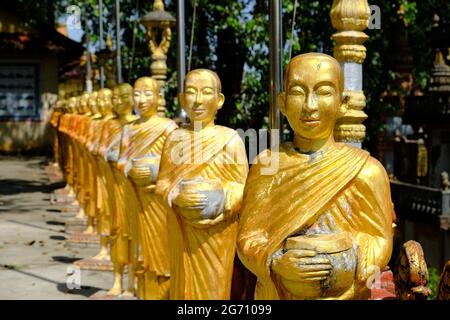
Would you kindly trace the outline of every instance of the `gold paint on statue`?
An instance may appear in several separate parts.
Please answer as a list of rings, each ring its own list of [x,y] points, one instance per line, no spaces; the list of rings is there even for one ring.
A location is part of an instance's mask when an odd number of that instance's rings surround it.
[[[161,154],[167,136],[178,126],[171,120],[157,116],[157,110],[161,100],[159,83],[150,77],[143,77],[136,80],[133,89],[135,105],[140,118],[129,125],[125,131],[122,139],[123,149],[118,165],[121,172],[129,177],[134,183],[140,204],[131,206],[141,211],[135,213],[139,225],[138,229],[139,233],[137,247],[137,252],[142,255],[134,258],[135,268],[138,281],[137,296],[142,299],[168,299],[169,279],[170,274],[169,265],[166,214],[166,209],[161,200],[154,192]]]
[[[395,292],[398,299],[403,300],[426,300],[431,294],[431,290],[427,287],[429,278],[427,266],[424,256],[424,252],[419,242],[411,240],[402,245],[396,264],[396,269],[394,281],[395,281]]]
[[[279,95],[280,110],[287,118],[295,134],[294,141],[283,144],[278,152],[267,150],[258,156],[258,162],[252,166],[247,180],[240,219],[238,239],[238,255],[245,266],[257,276],[255,299],[365,299],[371,295],[365,283],[376,269],[383,270],[390,258],[392,249],[394,212],[390,194],[389,179],[382,165],[365,151],[334,141],[333,134],[336,119],[346,113],[346,100],[343,96],[343,74],[339,63],[332,57],[317,52],[296,56],[289,62],[285,77],[285,91]],[[264,167],[273,157],[278,157],[279,169],[275,174],[264,174]]]
[[[204,69],[197,69],[188,73],[185,79],[185,91],[181,95],[181,101],[191,120],[191,127],[176,130],[168,137],[164,147],[156,189],[157,194],[161,195],[168,206],[168,216],[170,271],[170,299],[229,299],[230,295],[237,228],[237,214],[241,205],[243,190],[248,171],[248,164],[244,144],[235,130],[214,124],[216,111],[221,108],[224,102],[220,80],[215,72]]]
[[[101,153],[101,149],[104,142],[108,142],[108,138],[111,133],[108,129],[111,121],[115,116],[113,113],[112,96],[112,90],[105,88],[99,91],[98,96],[98,109],[102,116],[101,121],[101,126],[99,130],[96,134],[97,138],[92,149],[92,152],[96,159],[98,171],[97,186],[97,191],[96,206],[98,211],[97,214],[97,233],[99,234],[101,247],[100,252],[93,258],[100,260],[109,259],[109,254],[108,249],[110,230],[110,208],[108,205],[108,201],[114,201],[110,198],[107,175],[112,176],[111,169]]]
[[[135,247],[137,234],[133,232],[136,228],[136,222],[135,213],[139,210],[134,207],[139,203],[134,189],[130,181],[117,169],[117,163],[120,158],[122,144],[121,142],[126,126],[137,118],[132,114],[133,102],[133,87],[127,83],[121,83],[113,89],[113,99],[114,111],[117,113],[120,126],[120,132],[115,136],[113,141],[106,152],[113,172],[114,182],[108,181],[113,184],[114,194],[114,199],[112,199],[115,203],[111,216],[111,256],[114,266],[114,286],[109,290],[108,295],[118,295],[131,296],[135,293],[133,260],[135,256]],[[122,281],[124,269],[128,264],[128,289],[122,294]]]
[[[336,45],[334,48],[334,57],[341,63],[353,63],[362,64],[366,57],[366,49],[363,44],[369,37],[362,31],[368,27],[370,12],[367,0],[334,0],[332,6],[330,13],[332,24],[338,31],[332,35],[332,39],[336,41]],[[347,110],[346,114],[339,118],[335,126],[334,137],[336,141],[343,142],[363,142],[366,130],[362,122],[368,117],[363,110],[366,104],[365,94],[361,91],[346,90],[345,95],[348,96]]]

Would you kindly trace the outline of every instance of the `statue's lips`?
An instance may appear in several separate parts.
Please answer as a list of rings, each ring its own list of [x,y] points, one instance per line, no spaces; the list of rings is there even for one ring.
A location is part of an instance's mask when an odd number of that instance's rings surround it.
[[[206,110],[202,108],[200,108],[192,110],[195,112],[193,113],[199,114],[203,113],[205,110],[206,112]]]
[[[320,120],[316,119],[300,119],[301,122],[306,126],[311,127],[315,127],[319,125],[320,124]]]

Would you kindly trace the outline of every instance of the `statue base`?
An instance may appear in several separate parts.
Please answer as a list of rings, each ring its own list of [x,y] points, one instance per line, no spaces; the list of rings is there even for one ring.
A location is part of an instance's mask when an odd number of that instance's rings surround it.
[[[65,205],[73,203],[74,200],[75,202],[75,196],[70,196],[66,194],[60,193],[62,194],[57,194],[55,191],[50,194],[50,202],[53,204],[61,205]]]
[[[93,295],[88,298],[91,300],[138,300],[137,297],[123,297],[122,295],[116,296],[109,296],[107,295],[107,291],[103,290],[100,290]]]
[[[113,265],[110,259],[109,258],[105,259],[95,259],[91,257],[79,260],[74,262],[74,265],[78,266],[80,269],[87,270],[105,271],[109,271],[112,272],[113,270]]]
[[[62,172],[58,164],[56,163],[50,163],[46,168],[47,174],[50,181],[51,182],[61,181],[64,177]]]
[[[80,208],[78,205],[70,205],[63,207],[61,210],[61,216],[64,217],[75,217],[78,212],[79,212]]]
[[[381,273],[379,281],[375,282],[371,290],[371,295],[370,300],[393,300],[397,299],[395,292],[395,285],[392,271],[389,270],[389,267],[386,267],[384,271]]]
[[[82,231],[86,230],[87,226],[87,218],[86,216],[82,218],[74,218],[70,219],[65,222],[65,231],[70,234],[78,231]]]
[[[93,234],[85,234],[81,231],[77,232],[75,232],[70,235],[69,239],[66,240],[65,245],[67,247],[73,247],[80,248],[92,247],[96,248],[99,247],[100,243],[100,239],[99,235],[95,233]]]

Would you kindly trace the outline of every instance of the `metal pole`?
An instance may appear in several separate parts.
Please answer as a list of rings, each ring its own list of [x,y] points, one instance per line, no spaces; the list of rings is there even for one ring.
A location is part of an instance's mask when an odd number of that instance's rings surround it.
[[[90,55],[90,51],[89,47],[90,43],[89,38],[88,21],[87,14],[85,11],[85,34],[86,54],[86,92],[91,93],[93,89],[92,88],[92,71]]]
[[[121,56],[121,52],[120,48],[121,44],[120,31],[120,0],[116,0],[116,4],[115,6],[116,12],[115,16],[116,20],[116,64],[117,82],[118,84],[123,82],[122,73]]]
[[[176,20],[177,36],[177,73],[178,93],[178,97],[184,90],[184,82],[186,71],[186,58],[185,47],[186,49],[185,40],[185,7],[184,0],[177,0],[177,5],[176,12],[177,16]],[[178,115],[185,121],[187,117],[186,112],[182,109],[181,104],[179,99],[179,110]]]
[[[280,129],[280,113],[277,100],[282,87],[282,34],[281,25],[282,21],[281,10],[281,0],[270,0],[269,21],[269,34],[270,38],[269,43],[270,79],[270,99],[269,103],[270,107],[269,118],[269,130]]]
[[[177,0],[177,17],[176,21],[177,35],[177,53],[178,89],[178,93],[184,92],[184,80],[186,71],[185,58],[186,60],[185,49],[185,11],[184,0]]]
[[[99,49],[102,50],[104,49],[103,32],[103,1],[99,0]],[[103,63],[104,62],[100,63],[100,88],[104,88],[105,77],[104,74],[104,68]]]

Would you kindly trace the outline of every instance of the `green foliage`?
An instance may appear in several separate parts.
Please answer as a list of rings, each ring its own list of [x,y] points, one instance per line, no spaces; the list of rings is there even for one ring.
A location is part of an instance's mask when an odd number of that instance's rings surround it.
[[[437,269],[435,268],[429,267],[431,268],[428,268],[429,277],[428,286],[431,289],[432,293],[428,299],[429,300],[434,300],[436,296],[437,292],[437,288],[439,283],[440,274],[439,274]]]
[[[245,129],[251,127],[257,129],[266,125],[269,106],[269,41],[268,0],[197,0],[197,17],[194,28],[191,68],[205,67],[217,71],[223,83],[223,90],[226,97],[225,104],[218,116],[218,123]],[[450,21],[450,2],[438,0],[419,1],[401,0],[384,1],[370,0],[370,4],[379,6],[381,10],[381,30],[365,30],[370,37],[366,42],[367,57],[364,63],[364,90],[367,100],[366,113],[370,116],[365,122],[368,131],[365,146],[373,151],[378,133],[383,130],[383,115],[397,112],[398,106],[386,104],[381,98],[387,90],[399,90],[396,75],[393,71],[398,63],[392,58],[398,46],[396,35],[399,30],[407,29],[410,49],[413,59],[413,75],[421,90],[426,87],[434,56],[432,16],[439,13],[441,29],[448,30]],[[312,51],[316,51],[333,54],[333,42],[330,37],[334,32],[329,15],[332,1],[298,1],[294,32],[291,34],[294,0],[283,1],[283,18],[284,66],[289,58],[289,49],[292,45],[292,56]],[[121,0],[122,52],[123,75],[125,80],[132,83],[140,76],[148,75],[150,59],[145,34],[145,29],[137,20],[150,11],[153,1],[131,0]],[[70,4],[79,5],[88,17],[90,40],[98,46],[98,0],[73,0],[41,1],[17,0],[30,24],[48,15],[50,9],[54,9],[57,18],[65,15],[65,9]],[[176,32],[174,27],[171,47],[168,57],[168,82],[165,89],[169,115],[173,114],[177,108],[176,65]],[[115,40],[114,7],[115,0],[104,0],[105,32],[109,32]],[[186,54],[189,49],[194,1],[186,1]],[[165,0],[166,10],[175,15],[175,0]],[[448,38],[440,42],[443,51],[448,44]],[[404,12],[398,12],[401,4]]]

